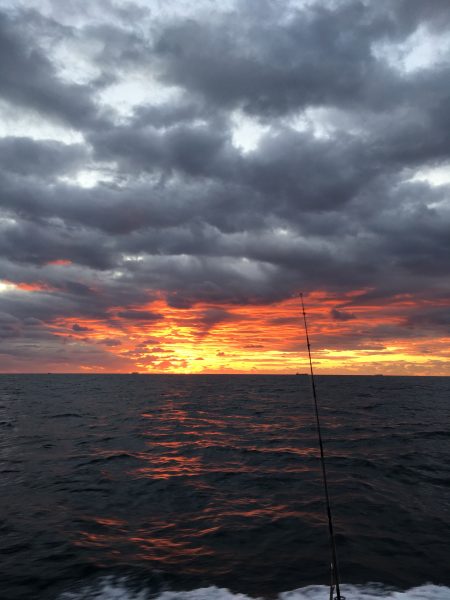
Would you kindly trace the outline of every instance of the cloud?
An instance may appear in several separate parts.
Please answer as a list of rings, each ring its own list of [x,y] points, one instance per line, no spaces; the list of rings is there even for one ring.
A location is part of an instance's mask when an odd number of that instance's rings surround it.
[[[95,6],[55,5],[24,10],[19,2],[3,8],[0,18],[0,111],[3,117],[0,132],[0,278],[10,283],[0,293],[4,339],[28,340],[63,326],[76,332],[71,323],[97,322],[85,330],[113,341],[137,323],[156,325],[186,311],[196,311],[189,323],[201,339],[253,319],[251,311],[244,317],[234,309],[284,302],[301,289],[313,299],[318,290],[335,299],[325,310],[333,326],[342,328],[372,304],[382,307],[409,297],[387,329],[376,329],[370,321],[354,332],[356,345],[401,334],[406,340],[422,326],[433,336],[448,335],[446,315],[450,294],[447,258],[450,252],[450,179],[437,182],[430,173],[438,167],[445,173],[450,149],[448,99],[449,3],[439,0],[425,9],[421,1],[375,2],[344,0],[301,4],[234,0],[226,10],[206,10],[202,2],[182,10],[170,1],[164,9],[108,3],[108,10],[98,11]],[[292,315],[268,316],[266,326],[291,327]],[[427,57],[413,53],[418,35],[427,43]],[[101,361],[105,365],[112,351],[123,352],[105,341]],[[59,339],[50,339],[48,352],[54,357]],[[322,340],[339,343],[330,332]],[[99,344],[92,344],[91,352],[100,352]],[[72,355],[83,356],[82,345]]]
[[[21,327],[20,320],[10,314],[1,312],[0,315],[0,338],[18,337],[21,333]]]
[[[3,169],[25,177],[36,176],[44,181],[50,177],[72,172],[82,165],[86,155],[86,149],[80,144],[69,145],[50,140],[46,141],[37,141],[22,137],[5,137],[0,140],[0,159]]]
[[[129,310],[125,311],[121,311],[117,313],[117,316],[123,318],[123,319],[134,320],[154,321],[164,318],[163,315],[149,311],[137,310]]]
[[[202,329],[202,333],[206,333],[212,328],[219,324],[226,322],[240,320],[239,316],[231,313],[228,311],[221,308],[208,308],[202,312],[200,319]]]
[[[119,346],[123,343],[120,340],[111,338],[106,338],[98,341],[99,344],[102,344],[106,346],[113,347]]]
[[[330,312],[332,318],[338,321],[346,321],[355,319],[357,317],[352,313],[350,313],[333,308]]]
[[[53,62],[36,43],[33,34],[45,33],[40,31],[32,32],[28,27],[35,16],[39,22],[39,16],[31,12],[12,15],[0,14],[0,74],[2,81],[2,97],[9,102],[32,110],[45,117],[60,120],[74,127],[92,126],[97,120],[98,109],[92,97],[92,92],[89,86],[66,83],[62,81]]]
[[[92,329],[80,325],[76,323],[74,325],[73,323],[72,330],[75,332],[88,332],[92,331]]]

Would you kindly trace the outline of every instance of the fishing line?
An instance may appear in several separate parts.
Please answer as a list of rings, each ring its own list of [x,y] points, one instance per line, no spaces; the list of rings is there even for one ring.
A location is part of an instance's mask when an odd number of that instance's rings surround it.
[[[330,596],[330,600],[333,600],[333,594],[334,586],[336,589],[336,595],[335,600],[345,600],[345,597],[340,594],[340,580],[338,563],[331,508],[327,479],[324,451],[321,430],[319,415],[316,389],[311,354],[311,349],[308,331],[305,308],[304,307],[303,294],[300,293],[301,304],[308,352],[311,380],[312,392],[314,403],[315,415],[317,432],[320,451],[320,455],[322,474],[328,524],[331,553],[331,573]]]

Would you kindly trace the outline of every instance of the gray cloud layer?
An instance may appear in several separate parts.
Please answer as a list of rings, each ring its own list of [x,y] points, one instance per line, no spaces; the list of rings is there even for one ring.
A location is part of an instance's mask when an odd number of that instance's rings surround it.
[[[185,307],[200,301],[238,303],[270,302],[287,298],[298,289],[342,292],[368,288],[383,301],[402,293],[440,305],[449,298],[450,214],[449,185],[422,176],[450,161],[450,62],[440,47],[450,48],[450,8],[447,1],[329,1],[306,5],[270,0],[234,3],[230,10],[207,12],[201,4],[188,15],[151,13],[137,4],[108,3],[107,17],[65,14],[61,7],[53,14],[15,7],[0,14],[0,97],[2,110],[19,112],[31,124],[29,133],[9,131],[0,139],[1,195],[0,276],[9,281],[42,285],[43,293],[17,298],[17,292],[2,292],[1,335],[8,339],[24,330],[26,317],[49,323],[58,317],[106,316],[112,307],[124,306],[119,316],[128,320],[156,320],[160,315],[137,309],[159,289],[174,307]],[[444,309],[431,310],[410,320],[448,334],[449,322]],[[332,316],[339,321],[353,318],[338,306]],[[424,39],[429,57],[412,51]],[[205,326],[221,317],[213,311],[205,316]],[[51,140],[44,126],[58,132]],[[248,130],[248,148],[241,147]]]

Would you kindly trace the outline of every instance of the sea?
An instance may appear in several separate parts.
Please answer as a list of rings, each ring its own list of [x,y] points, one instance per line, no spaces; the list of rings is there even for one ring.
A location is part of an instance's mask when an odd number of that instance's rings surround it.
[[[42,375],[0,375],[0,600],[246,600],[251,599],[314,600],[329,599],[330,551],[310,378],[305,375],[280,376],[226,375]],[[318,376],[316,380],[343,593],[347,600],[450,600],[450,377]]]

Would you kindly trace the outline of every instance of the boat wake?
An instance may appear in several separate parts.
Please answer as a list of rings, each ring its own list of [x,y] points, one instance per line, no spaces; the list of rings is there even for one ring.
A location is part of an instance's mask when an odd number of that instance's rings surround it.
[[[77,591],[65,592],[60,596],[59,600],[124,600],[175,600],[258,600],[244,594],[234,593],[226,589],[213,586],[186,591],[164,591],[157,594],[146,589],[132,590],[124,579],[118,581],[111,578],[105,578],[96,585],[86,586]],[[450,587],[427,584],[404,591],[394,590],[378,583],[370,583],[363,585],[341,585],[341,591],[347,600],[378,600],[382,598],[386,600],[450,600]],[[310,586],[278,594],[277,600],[329,600],[329,588],[325,586]]]

